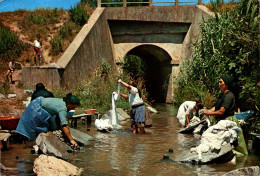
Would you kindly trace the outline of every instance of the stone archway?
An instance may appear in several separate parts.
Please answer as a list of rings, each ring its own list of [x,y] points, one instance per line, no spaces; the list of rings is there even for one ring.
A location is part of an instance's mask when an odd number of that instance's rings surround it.
[[[147,66],[144,79],[146,80],[146,88],[149,94],[149,99],[155,100],[157,102],[166,102],[168,92],[168,88],[172,71],[172,67],[171,62],[172,59],[170,55],[163,49],[157,46],[148,44],[144,44],[131,49],[127,54],[134,55],[135,55],[143,59]]]

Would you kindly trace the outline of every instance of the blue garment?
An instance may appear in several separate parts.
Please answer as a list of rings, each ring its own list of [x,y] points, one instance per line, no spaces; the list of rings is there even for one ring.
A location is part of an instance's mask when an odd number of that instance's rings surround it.
[[[46,102],[45,99],[51,99],[51,98],[47,98],[39,97],[37,98],[31,102],[25,110],[20,119],[16,130],[19,134],[23,135],[31,139],[31,140],[35,140],[39,134],[43,132],[46,133],[49,131],[52,131],[57,129],[56,119],[56,115],[57,115],[64,111],[64,109],[66,113],[66,106],[64,102],[60,99],[56,98],[52,98],[52,100],[54,101],[47,101],[49,102],[48,107],[50,107],[50,104],[55,103],[60,104],[62,104],[57,106],[62,107],[59,112],[55,113],[52,110],[51,114],[44,106],[43,102],[47,103]],[[64,118],[62,114],[62,117],[60,117],[61,125],[65,125],[69,123],[67,121],[66,118],[66,114]],[[60,106],[64,104],[64,107]]]
[[[145,123],[145,105],[143,105],[133,108],[132,109],[130,114],[131,118],[131,126],[133,125],[137,125],[137,123]]]
[[[39,97],[37,98],[31,102],[25,110],[20,119],[16,130],[19,134],[23,135],[31,139],[31,140],[35,140],[40,133],[43,132],[47,133],[48,131],[49,126],[48,119],[50,119],[52,117],[47,111],[42,108],[42,99],[44,99],[43,97]]]

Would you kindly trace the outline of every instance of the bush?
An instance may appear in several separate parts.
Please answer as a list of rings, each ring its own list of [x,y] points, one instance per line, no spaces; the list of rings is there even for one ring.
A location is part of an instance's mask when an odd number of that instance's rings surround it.
[[[84,9],[82,4],[78,4],[77,6],[73,7],[69,10],[70,14],[71,20],[77,24],[78,25],[83,26],[88,21],[89,17],[89,16],[86,10]]]
[[[201,25],[201,30],[202,38],[194,44],[193,59],[185,61],[182,65],[180,71],[180,76],[177,80],[178,89],[188,89],[192,85],[199,85],[198,91],[204,91],[212,95],[212,97],[217,97],[219,93],[218,80],[221,75],[228,74],[234,75],[241,86],[238,102],[238,106],[243,110],[251,109],[256,111],[260,106],[260,101],[256,96],[259,89],[256,88],[257,78],[257,74],[259,70],[259,11],[259,4],[257,0],[249,0],[251,1],[242,0],[240,4],[233,11],[220,13],[215,13],[215,16],[211,18],[206,22]],[[180,91],[176,91],[175,97],[180,103],[182,95]]]
[[[10,60],[11,58],[15,58],[19,57],[23,49],[27,47],[27,45],[25,45],[21,42],[18,40],[18,36],[14,34],[7,29],[1,26],[0,27],[0,58],[1,62],[6,62]]]
[[[146,67],[145,63],[142,58],[139,57],[134,55],[126,55],[124,58],[124,59],[123,63],[120,63],[124,66],[122,67],[124,71],[124,72],[130,76],[130,77],[134,79],[143,78],[145,74]]]
[[[61,52],[63,51],[62,42],[62,38],[59,36],[57,36],[53,38],[50,42],[51,46],[52,46],[51,50],[51,54],[53,55],[57,55]]]

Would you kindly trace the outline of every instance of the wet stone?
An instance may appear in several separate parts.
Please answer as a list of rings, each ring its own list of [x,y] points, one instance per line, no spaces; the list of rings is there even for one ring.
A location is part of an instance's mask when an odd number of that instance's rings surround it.
[[[44,154],[53,155],[59,158],[68,159],[69,157],[69,152],[67,151],[72,151],[72,148],[65,143],[63,142],[56,136],[51,132],[47,132],[49,133],[41,133],[36,139],[36,143],[39,147],[40,149]]]
[[[196,152],[191,152],[187,155],[183,156],[179,156],[182,158],[177,158],[177,162],[178,161],[182,163],[200,164],[203,164],[215,162],[225,162],[230,161],[233,157],[233,155],[228,152],[232,152],[233,147],[228,143],[225,145],[223,145],[219,151],[215,150],[213,151],[209,151],[205,153],[201,153],[200,157]]]
[[[255,176],[259,176],[260,173],[259,168],[258,166],[254,166],[250,167],[246,167],[234,170],[227,173],[222,176],[231,176],[246,175]]]
[[[71,128],[70,129],[71,135],[73,139],[77,142],[82,143],[80,144],[86,145],[90,144],[90,140],[94,140],[95,139],[91,136],[78,130]]]

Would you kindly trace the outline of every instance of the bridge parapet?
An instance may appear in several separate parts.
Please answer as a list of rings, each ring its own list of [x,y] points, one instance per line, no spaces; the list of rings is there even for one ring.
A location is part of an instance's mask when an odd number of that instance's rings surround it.
[[[202,5],[202,0],[180,0],[169,1],[159,2],[155,2],[152,0],[146,0],[146,2],[135,2],[128,0],[124,0],[115,2],[109,1],[104,2],[104,0],[98,0],[97,5],[99,6],[97,7],[102,7],[102,5],[116,5],[118,7],[127,7],[129,5],[133,5],[138,4],[138,6],[154,6],[154,4],[159,4],[157,3],[164,4],[174,4],[174,6],[179,6],[181,4],[190,5],[194,5],[194,2],[197,5]]]

